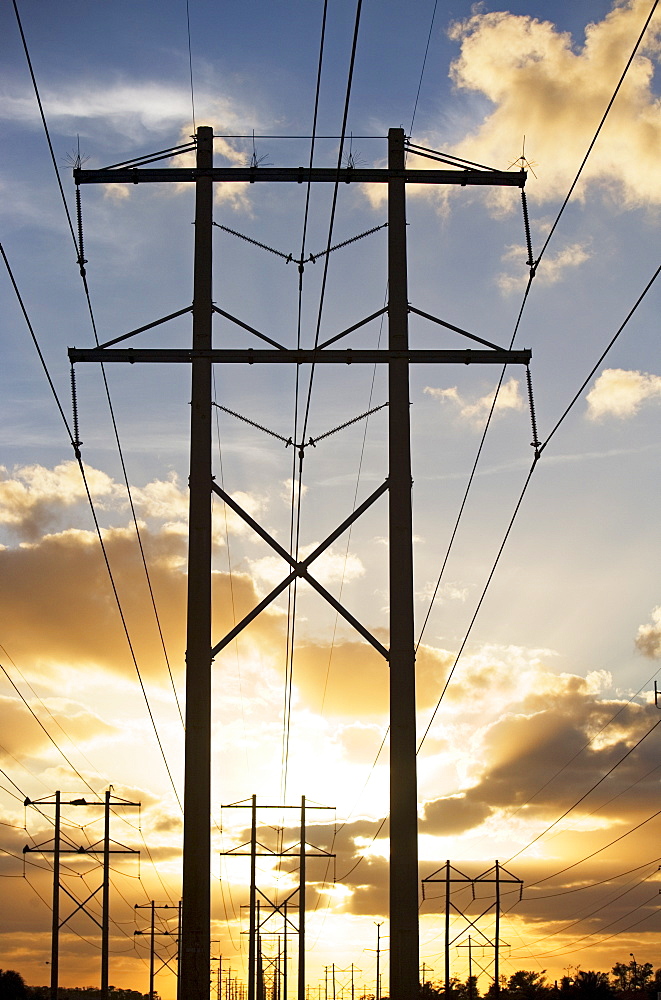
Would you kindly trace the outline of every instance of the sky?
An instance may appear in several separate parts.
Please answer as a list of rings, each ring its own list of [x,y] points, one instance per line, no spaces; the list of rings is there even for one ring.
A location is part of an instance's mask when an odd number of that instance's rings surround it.
[[[499,862],[524,885],[504,887],[500,971],[544,970],[551,981],[576,968],[609,970],[615,961],[661,962],[658,952],[659,715],[653,692],[661,656],[659,457],[658,269],[661,17],[654,15],[595,142],[595,135],[653,5],[650,0],[490,3],[364,0],[360,12],[342,163],[384,166],[388,128],[401,126],[414,144],[502,170],[524,167],[535,275],[531,281],[519,190],[410,187],[407,210],[409,301],[415,308],[504,347],[528,348],[540,458],[537,463],[524,369],[494,367],[412,366],[411,383],[417,669],[420,879],[431,879],[448,860],[467,879],[453,894],[451,974],[466,978],[470,932],[483,992],[493,974],[493,886],[483,882],[472,905],[469,882]],[[2,320],[0,414],[0,967],[17,969],[32,986],[49,982],[52,855],[22,847],[52,846],[52,805],[23,807],[24,800],[113,796],[142,806],[113,808],[111,837],[141,856],[113,857],[110,983],[147,991],[146,904],[175,907],[181,891],[189,371],[179,366],[106,365],[76,366],[77,413],[90,505],[62,415],[72,427],[69,347],[89,347],[110,340],[191,305],[194,191],[184,184],[80,188],[89,307],[14,8],[0,9]],[[293,653],[286,594],[215,658],[213,682],[212,939],[225,976],[246,976],[249,862],[223,854],[247,841],[248,812],[224,807],[258,795],[260,834],[266,847],[296,844],[299,798],[309,801],[308,843],[336,857],[308,861],[308,971],[313,988],[335,964],[338,996],[354,972],[360,992],[375,992],[377,926],[387,982],[388,666],[316,594],[298,586]],[[19,0],[17,6],[69,213],[77,228],[72,161],[93,169],[187,144],[196,125],[213,126],[215,164],[296,166],[310,162],[323,1],[43,3]],[[294,370],[214,367],[214,476],[285,547],[300,468],[289,439],[310,403],[300,497],[300,554],[317,546],[387,475],[387,410],[385,374],[362,366],[300,373],[297,402]],[[382,228],[324,256],[325,249],[382,226],[387,217],[381,189],[341,184],[330,230],[332,187],[312,191],[304,245],[305,186],[216,186],[213,297],[220,308],[287,346],[329,338],[383,308],[386,294],[386,231]],[[317,576],[383,643],[388,643],[387,506],[382,498],[317,563]],[[284,576],[283,562],[229,510],[214,503],[214,636],[216,641]],[[357,10],[353,0],[328,4],[319,92],[314,165],[336,166]],[[61,935],[60,982],[80,986],[99,983],[99,929],[80,913]],[[443,980],[443,887],[429,880],[420,895],[421,960],[431,981]],[[190,347],[190,318],[187,314],[133,338],[135,347]],[[69,842],[90,845],[102,838],[99,806],[64,809]],[[296,870],[266,857],[258,865],[263,892],[277,902],[296,886]],[[467,340],[412,313],[411,346],[455,349]],[[65,889],[81,900],[99,885],[98,861],[66,858]],[[214,345],[249,347],[249,335],[217,315]],[[376,319],[346,339],[347,347],[377,347],[386,331]],[[174,998],[175,978],[165,970],[156,979],[162,997]],[[159,954],[172,955],[171,935],[159,937]],[[168,911],[159,910],[159,929],[173,931]],[[299,305],[298,256],[306,259]],[[163,164],[190,164],[187,152]],[[410,153],[409,166],[431,164]]]

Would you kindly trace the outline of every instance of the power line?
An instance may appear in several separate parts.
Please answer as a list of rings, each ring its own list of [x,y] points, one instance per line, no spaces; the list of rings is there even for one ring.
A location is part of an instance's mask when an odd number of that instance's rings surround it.
[[[633,751],[637,749],[640,745],[661,723],[661,718],[631,747],[627,751],[624,755],[581,796],[544,830],[518,851],[508,858],[505,864],[509,864],[514,859],[524,852],[545,835],[564,818],[571,812],[615,770],[626,760]]]
[[[409,130],[409,135],[412,135],[415,118],[423,80],[428,54],[432,35],[433,27],[437,9],[438,0],[434,0],[433,10],[422,64],[418,86],[415,99]]]
[[[79,196],[77,191],[77,203],[79,211],[78,225],[79,237],[75,234],[52,144],[49,131],[16,1],[12,1],[33,86],[63,206],[76,252],[93,333],[98,347],[99,341],[86,274],[83,252],[83,238]],[[147,697],[129,634],[100,530],[80,455],[79,441],[73,437],[58,400],[58,405],[66,426],[81,472],[114,594],[153,727],[177,801],[179,800]],[[157,610],[134,505],[104,366],[100,367],[110,414],[142,562],[173,689],[174,684]],[[11,280],[18,296],[18,289],[10,273]],[[35,344],[36,340],[30,324],[28,324]],[[9,265],[3,250],[2,254],[8,269]],[[46,371],[45,361],[39,350],[43,366]],[[174,696],[181,714],[175,689]],[[48,377],[54,393],[54,387],[49,375]]]
[[[76,456],[77,461],[107,572],[126,639],[157,741],[177,802],[181,805],[177,791],[164,751],[142,678],[118,592],[90,489],[82,458],[62,408],[33,328],[26,310],[3,247],[0,243],[0,250],[33,341],[62,418]]]
[[[43,724],[10,676],[2,663],[0,663],[0,669],[16,692],[23,703],[49,740],[57,750],[72,770],[88,789],[97,795],[96,791],[82,775],[70,760]]]
[[[565,410],[555,424],[540,448],[540,453],[545,449],[580,397],[589,382],[606,356],[609,352],[650,290],[661,270],[661,265],[659,265],[618,329]]]
[[[191,35],[190,22],[190,7],[189,0],[186,0],[186,16],[187,32],[188,52],[189,68],[190,86],[191,108],[192,112],[193,132],[196,132],[195,99],[194,94],[193,68],[192,59]]]
[[[545,242],[533,267],[536,268],[545,252],[563,213],[571,197],[604,124],[617,96],[658,5],[658,0],[654,0],[647,18],[618,82],[614,92],[608,104],[582,162],[556,218],[548,234]]]
[[[572,869],[603,852],[640,829],[661,814],[661,808],[607,844],[584,857],[580,860],[534,882],[528,883],[528,888],[541,884],[562,874]]]

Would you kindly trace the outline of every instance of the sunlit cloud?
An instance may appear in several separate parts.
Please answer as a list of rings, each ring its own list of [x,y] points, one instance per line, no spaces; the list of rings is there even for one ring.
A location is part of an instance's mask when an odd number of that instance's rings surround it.
[[[84,500],[86,496],[85,488],[77,463],[73,461],[66,461],[50,469],[39,465],[21,466],[10,471],[0,465],[0,523],[10,528],[16,535],[28,539],[34,539],[59,522],[65,509]],[[109,476],[99,470],[88,469],[88,481],[92,494],[100,501],[116,494],[116,488]]]
[[[535,274],[535,280],[537,285],[553,285],[563,280],[566,274],[586,262],[592,255],[584,243],[573,243],[554,253],[547,253],[543,259],[543,264]],[[521,291],[525,286],[528,279],[526,271],[519,267],[516,273],[501,272],[496,278],[497,285],[504,294]],[[509,246],[501,261],[520,265],[527,261],[527,249],[521,245]]]
[[[447,404],[453,406],[460,419],[474,425],[479,425],[488,415],[495,399],[495,391],[470,402],[461,395],[456,387],[441,388],[426,386],[424,392],[439,400],[443,404]],[[524,409],[524,402],[521,394],[519,382],[514,378],[510,378],[507,382],[503,383],[497,396],[493,415],[501,415],[510,410],[518,411]]]
[[[91,134],[102,127],[132,142],[141,142],[152,133],[183,129],[184,141],[189,141],[192,131],[190,98],[180,86],[153,80],[142,80],[117,76],[114,81],[77,80],[76,84],[42,85],[41,96],[46,116],[51,126]],[[41,127],[33,92],[26,89],[4,94],[0,119]],[[200,91],[196,97],[199,122],[206,120],[236,124],[240,118],[238,104],[230,97],[221,97]]]
[[[630,55],[650,8],[643,0],[617,2],[602,21],[586,25],[583,45],[549,21],[505,12],[478,13],[452,26],[448,35],[462,47],[460,55],[451,66],[451,76],[457,89],[484,95],[493,107],[450,152],[505,170],[520,154],[524,135],[526,155],[535,161],[538,180],[529,175],[528,196],[538,201],[555,199],[567,192]],[[577,196],[582,197],[594,187],[611,193],[627,206],[661,203],[661,183],[655,167],[656,153],[661,142],[660,104],[651,87],[661,28],[658,17],[650,26],[638,56],[632,64],[595,149],[586,166]],[[504,204],[513,204],[511,199],[499,199]]]
[[[644,656],[651,658],[657,658],[661,657],[661,606],[656,606],[651,613],[651,621],[649,624],[641,625],[638,630],[635,641],[636,647]]]
[[[321,583],[326,584],[333,582],[340,582],[349,583],[363,576],[365,572],[365,568],[359,557],[353,554],[343,554],[326,551],[319,556],[310,566],[311,575]],[[278,556],[273,555],[249,561],[250,569],[256,578],[271,586],[278,584],[290,571],[290,567]],[[300,548],[300,558],[303,559],[316,548],[317,542]]]
[[[633,370],[613,369],[605,369],[597,379],[586,397],[588,405],[587,417],[595,421],[609,416],[625,419],[635,416],[646,401],[661,401],[661,376]]]

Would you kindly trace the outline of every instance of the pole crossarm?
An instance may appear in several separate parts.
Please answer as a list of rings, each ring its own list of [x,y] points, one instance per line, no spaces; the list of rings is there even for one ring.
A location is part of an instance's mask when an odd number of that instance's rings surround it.
[[[387,183],[395,179],[410,184],[446,184],[463,186],[505,186],[523,188],[527,177],[526,171],[508,171],[461,169],[440,170],[436,169],[350,168],[299,167],[295,168],[271,167],[210,167],[206,168],[154,168],[76,169],[73,173],[75,184],[116,183],[128,183],[132,184],[170,182],[178,183],[195,182],[203,178],[218,182],[292,182],[301,184],[310,182],[345,183]]]
[[[515,364],[528,365],[532,357],[532,351],[528,349],[516,350],[459,350],[413,349],[406,350],[368,349],[323,350],[319,349],[268,350],[242,349],[212,349],[204,350],[182,349],[98,349],[79,349],[74,347],[68,350],[69,361],[74,362],[176,363],[189,363],[194,360],[207,360],[213,363],[238,364],[272,364],[285,363],[306,364],[332,363],[337,364],[374,364],[398,361],[429,364],[437,363],[456,364]]]
[[[388,488],[388,480],[385,481],[358,507],[319,545],[303,560],[299,562],[291,555],[223,489],[216,483],[212,481],[212,490],[285,560],[292,568],[292,572],[286,577],[250,612],[211,649],[213,658],[225,647],[298,577],[305,579],[364,638],[387,660],[389,656],[388,650],[309,573],[309,566],[320,555],[372,505]]]

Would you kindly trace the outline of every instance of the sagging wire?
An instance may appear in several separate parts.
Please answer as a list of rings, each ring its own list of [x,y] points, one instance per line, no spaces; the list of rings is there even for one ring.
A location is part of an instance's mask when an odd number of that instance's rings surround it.
[[[223,231],[271,253],[285,260],[285,263],[294,263],[298,265],[299,274],[303,273],[304,265],[308,263],[315,263],[319,259],[326,256],[332,252],[358,241],[379,231],[388,226],[387,222],[356,235],[315,254],[311,253],[306,257],[295,258],[291,252],[287,254],[283,252],[219,223],[213,222],[213,226]]]

